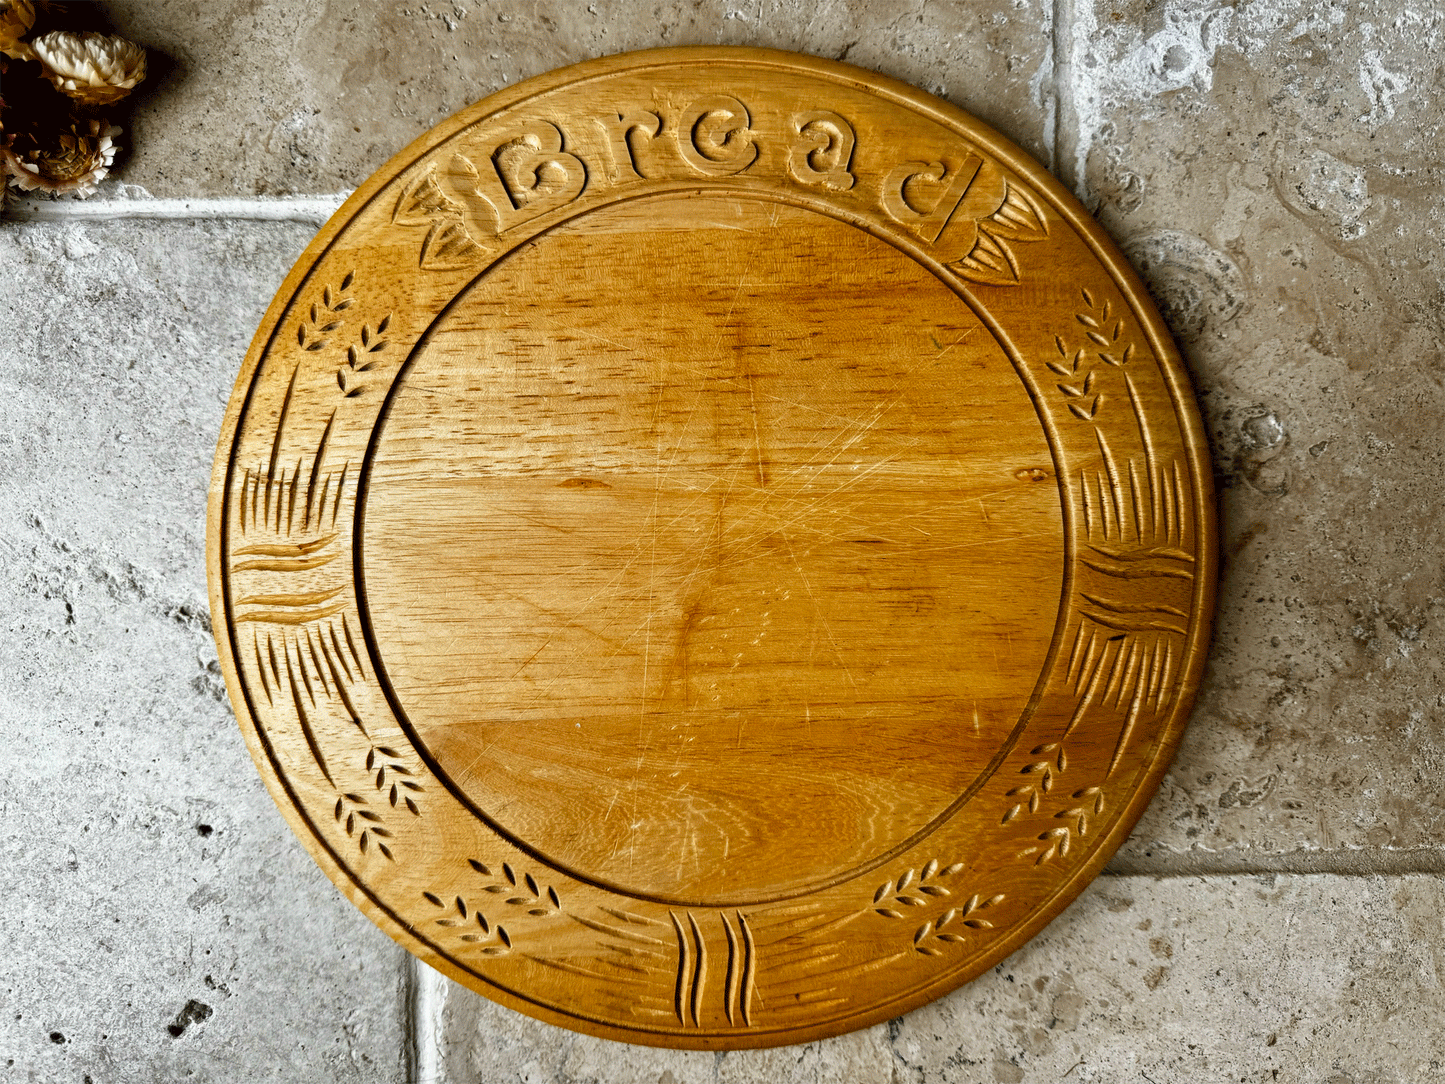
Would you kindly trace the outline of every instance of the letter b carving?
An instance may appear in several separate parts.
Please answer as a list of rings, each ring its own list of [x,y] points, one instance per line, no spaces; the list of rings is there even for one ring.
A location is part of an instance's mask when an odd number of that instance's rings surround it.
[[[578,199],[587,181],[586,167],[578,157],[563,150],[563,136],[557,126],[545,121],[534,121],[497,147],[490,155],[493,177],[484,170],[479,178],[478,191],[498,213],[499,233]]]

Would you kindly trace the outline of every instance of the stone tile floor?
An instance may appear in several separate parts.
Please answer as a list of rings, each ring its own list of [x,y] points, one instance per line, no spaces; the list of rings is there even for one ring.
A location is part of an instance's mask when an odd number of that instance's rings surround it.
[[[1445,1059],[1445,847],[1445,656],[1441,643],[1445,359],[1442,355],[1441,14],[1411,2],[991,0],[967,4],[853,1],[354,4],[126,1],[104,5],[116,28],[158,51],[157,77],[134,107],[118,182],[89,203],[21,203],[0,226],[0,616],[0,712],[9,760],[0,783],[0,916],[8,943],[0,976],[0,1081],[97,1083],[187,1080],[506,1082],[877,1081],[898,1084],[1083,1081],[1379,1084],[1436,1079]],[[219,417],[249,337],[284,273],[342,193],[446,114],[508,82],[599,53],[689,41],[768,45],[834,56],[917,83],[988,119],[1072,184],[1150,281],[1188,358],[1214,442],[1226,553],[1217,636],[1199,706],[1174,771],[1108,873],[1038,939],[974,984],[887,1026],[807,1047],[724,1055],[660,1052],[585,1039],[496,1009],[413,963],[334,891],[293,839],[257,780],[225,703],[209,632],[204,581],[204,498]]]

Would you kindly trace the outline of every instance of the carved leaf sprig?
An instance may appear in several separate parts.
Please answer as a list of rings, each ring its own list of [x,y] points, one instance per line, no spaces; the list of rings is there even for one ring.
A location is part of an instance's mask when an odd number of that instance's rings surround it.
[[[1047,362],[1048,369],[1063,380],[1055,386],[1071,401],[1067,404],[1071,412],[1081,420],[1093,420],[1105,398],[1096,388],[1097,372],[1092,367],[1095,359],[1115,368],[1126,366],[1134,354],[1133,344],[1123,339],[1124,321],[1113,315],[1112,303],[1106,299],[1097,303],[1087,288],[1080,291],[1086,308],[1074,315],[1087,342],[1071,350],[1062,336],[1054,336],[1058,358]]]
[[[1020,279],[1019,262],[1013,251],[1014,244],[1036,242],[1048,236],[1047,220],[1039,206],[1025,190],[1000,176],[997,183],[1001,186],[1001,202],[993,213],[978,221],[975,244],[967,255],[949,266],[965,278],[980,283],[1005,286],[1017,285]]]
[[[1038,842],[1019,853],[1020,858],[1035,857],[1035,865],[1041,865],[1049,861],[1067,857],[1075,833],[1081,837],[1087,835],[1090,828],[1090,818],[1104,811],[1104,797],[1100,787],[1085,787],[1070,794],[1072,801],[1067,807],[1056,812],[1053,817],[1069,822],[1046,829],[1037,836]]]
[[[891,918],[903,918],[903,913],[897,907],[915,907],[925,905],[930,897],[946,897],[951,895],[951,891],[936,881],[941,878],[955,875],[964,869],[963,863],[955,863],[941,869],[938,860],[932,859],[921,870],[909,869],[895,881],[889,880],[878,888],[873,899],[873,908],[878,914]]]
[[[375,839],[377,849],[389,860],[395,861],[391,848],[383,841],[391,837],[391,832],[382,825],[382,816],[369,808],[366,798],[353,793],[344,793],[338,797],[334,810],[336,821],[343,826],[348,837],[356,839],[360,850],[363,854],[368,852],[371,842]]]
[[[330,343],[325,337],[343,326],[345,320],[338,315],[355,303],[353,298],[346,296],[355,281],[355,272],[349,272],[343,279],[338,289],[334,290],[328,285],[324,286],[321,301],[311,304],[308,318],[297,325],[298,344],[305,350],[314,352],[322,349]]]
[[[490,922],[482,911],[469,904],[462,895],[456,896],[454,902],[444,901],[439,895],[425,890],[422,894],[426,900],[445,913],[434,921],[440,927],[463,930],[459,937],[463,942],[474,943],[486,941],[495,941],[480,949],[484,954],[493,956],[504,955],[511,951],[512,941],[510,934],[502,925]]]
[[[495,214],[475,190],[478,175],[476,168],[464,155],[453,155],[450,169],[445,177],[439,174],[435,163],[431,164],[422,175],[404,189],[393,212],[393,223],[404,226],[429,226],[419,254],[419,266],[426,270],[456,270],[472,264],[483,255],[483,250],[465,224],[469,211],[482,211],[482,221]],[[443,188],[443,181],[458,199],[451,198]]]
[[[1123,327],[1123,320],[1111,318],[1111,303],[1106,299],[1097,306],[1087,288],[1080,292],[1090,311],[1076,314],[1076,319],[1085,329],[1085,335],[1098,350],[1098,356],[1106,363],[1117,367],[1126,364],[1132,356],[1132,344],[1126,343],[1120,346],[1120,338]]]
[[[552,886],[542,886],[532,874],[524,872],[519,879],[517,872],[507,862],[500,865],[501,880],[486,886],[484,891],[496,895],[509,895],[505,901],[507,905],[526,908],[526,914],[539,917],[549,917],[560,913],[562,907],[558,893]],[[469,859],[469,865],[483,877],[496,878],[490,867],[474,859]]]
[[[357,375],[371,370],[379,360],[371,356],[384,350],[390,341],[384,336],[390,325],[391,313],[379,320],[374,331],[370,325],[363,324],[358,342],[348,347],[346,362],[337,370],[337,382],[346,398],[364,394],[365,386],[357,381]]]
[[[1021,814],[1026,806],[1030,813],[1038,812],[1043,796],[1050,791],[1056,774],[1061,773],[1066,769],[1068,761],[1061,743],[1054,742],[1041,745],[1031,750],[1030,755],[1043,759],[1034,760],[1019,769],[1020,773],[1032,777],[1029,782],[1018,785],[1006,792],[1006,796],[1016,801],[1003,816],[1001,823],[1007,823]]]
[[[367,771],[375,771],[375,788],[385,794],[392,808],[405,807],[411,814],[419,816],[421,812],[413,796],[424,791],[423,785],[414,778],[414,773],[401,761],[400,754],[390,747],[374,746],[369,750],[366,760]]]
[[[967,936],[961,929],[981,930],[993,928],[993,923],[987,919],[980,917],[978,913],[996,905],[1005,898],[1004,894],[997,894],[984,899],[975,894],[959,907],[950,908],[936,919],[924,922],[916,931],[913,938],[915,951],[927,955],[939,955],[940,951],[935,942],[954,943],[964,941]]]
[[[1088,787],[1072,792],[1071,797],[1077,803],[1054,814],[1055,818],[1072,820],[1074,828],[1080,836],[1087,835],[1089,828],[1089,818],[1102,813],[1104,809],[1104,800],[1101,787]]]

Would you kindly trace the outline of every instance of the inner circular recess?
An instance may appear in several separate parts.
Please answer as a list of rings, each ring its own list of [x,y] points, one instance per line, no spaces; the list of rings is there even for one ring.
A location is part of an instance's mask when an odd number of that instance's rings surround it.
[[[625,893],[696,905],[740,903],[798,893],[877,860],[925,829],[970,787],[1019,720],[1041,671],[1059,608],[1065,548],[1059,495],[1041,423],[1010,361],[970,308],[919,263],[868,233],[814,212],[737,195],[655,197],[590,213],[500,262],[449,307],[400,379],[373,450],[361,536],[363,596],[384,673],[416,737],[453,788],[504,831],[575,875]]]

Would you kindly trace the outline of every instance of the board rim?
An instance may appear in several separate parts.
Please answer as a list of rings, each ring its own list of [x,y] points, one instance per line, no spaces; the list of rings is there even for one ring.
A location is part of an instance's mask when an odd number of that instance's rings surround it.
[[[237,376],[237,388],[252,380],[294,297],[346,226],[402,172],[437,146],[485,117],[557,88],[617,72],[712,60],[807,71],[889,96],[903,106],[963,129],[1008,169],[1023,177],[1077,233],[1129,302],[1156,354],[1182,436],[1192,483],[1193,511],[1201,538],[1193,594],[1196,616],[1187,633],[1183,682],[1196,689],[1207,663],[1219,567],[1217,513],[1207,436],[1194,399],[1188,371],[1143,282],[1117,246],[1077,199],[1033,158],[976,116],[899,80],[843,62],[775,49],[694,45],[614,54],[555,69],[489,95],[424,133],[392,157],[348,197],[302,252],[269,304]],[[491,983],[486,996],[537,1019],[609,1039],[670,1048],[735,1049],[803,1043],[878,1023],[925,1004],[969,981],[947,972],[898,1001],[877,1004],[869,1014],[859,1014],[843,1029],[825,1024],[773,1033],[746,1032],[724,1037],[642,1032],[555,1010]],[[1005,959],[1056,918],[1102,870],[1133,829],[1166,775],[1183,736],[1196,696],[1182,697],[1157,731],[1154,750],[1122,810],[1090,852],[1038,907],[1000,938],[998,959]],[[275,770],[251,713],[237,710],[237,720],[260,775],[286,821],[327,876],[369,919],[398,943],[445,975],[475,989],[478,977],[438,954],[372,897],[337,860]],[[224,615],[222,532],[226,473],[246,403],[233,393],[221,424],[207,507],[207,572],[212,613]],[[223,619],[213,629],[232,705],[246,704]]]

